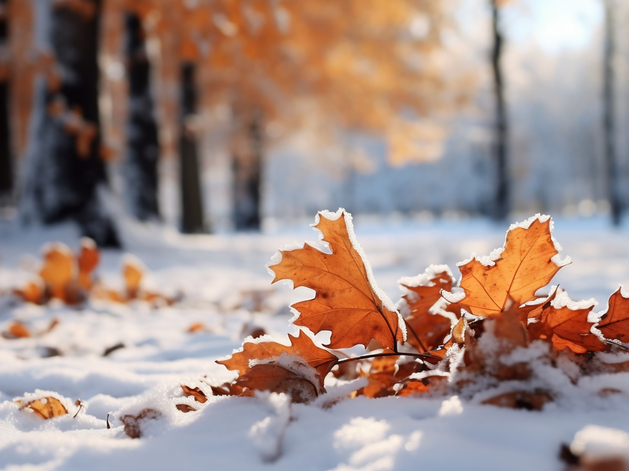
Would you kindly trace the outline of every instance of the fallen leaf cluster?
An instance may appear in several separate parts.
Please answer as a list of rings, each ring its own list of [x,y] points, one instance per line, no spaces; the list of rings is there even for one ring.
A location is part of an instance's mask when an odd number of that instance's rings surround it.
[[[122,303],[127,303],[137,299],[157,305],[172,304],[174,300],[163,295],[146,290],[142,285],[142,281],[145,275],[145,268],[140,260],[128,255],[123,258],[122,265],[122,275],[124,286],[122,291],[113,290],[107,287],[95,278],[94,273],[100,262],[100,252],[94,241],[88,238],[81,238],[79,250],[76,254],[65,244],[58,242],[45,245],[42,249],[43,260],[39,269],[33,278],[21,287],[14,289],[13,293],[23,301],[41,305],[55,299],[69,305],[76,305],[85,302],[88,298],[106,300]]]
[[[462,276],[457,286],[448,266],[430,266],[423,275],[399,280],[405,293],[396,306],[377,287],[370,267],[355,237],[350,215],[341,209],[336,213],[320,212],[314,227],[320,231],[327,247],[322,250],[307,244],[297,249],[280,251],[280,261],[269,267],[275,275],[273,282],[289,279],[295,287],[307,287],[315,292],[314,298],[293,304],[296,315],[292,322],[300,329],[296,336],[289,335],[289,343],[279,343],[266,337],[246,340],[240,350],[218,363],[237,373],[236,380],[218,387],[222,394],[249,396],[260,390],[291,394],[293,402],[310,402],[325,391],[325,380],[330,374],[340,380],[363,378],[363,386],[351,395],[372,397],[458,394],[470,397],[480,394],[483,403],[516,408],[539,409],[559,394],[536,374],[536,364],[560,369],[576,383],[581,375],[627,370],[628,362],[608,364],[596,354],[627,349],[623,344],[629,341],[629,300],[620,289],[611,296],[607,311],[594,315],[592,301],[573,302],[559,287],[552,287],[546,295],[538,294],[568,262],[559,260],[559,249],[551,234],[551,217],[539,215],[508,230],[504,247],[487,257],[474,257],[458,265]],[[330,332],[329,342],[319,346],[307,331],[316,334]],[[357,347],[365,351],[356,356]],[[619,391],[600,391],[605,394]]]

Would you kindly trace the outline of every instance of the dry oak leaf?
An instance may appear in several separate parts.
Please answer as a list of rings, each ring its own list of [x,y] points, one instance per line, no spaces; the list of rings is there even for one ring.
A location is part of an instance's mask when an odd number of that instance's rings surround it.
[[[622,294],[622,288],[619,288],[616,292],[612,294],[609,300],[607,310],[603,315],[597,326],[605,338],[614,340],[618,340],[624,343],[629,342],[629,299]]]
[[[412,317],[426,313],[442,298],[441,294],[442,290],[451,292],[454,280],[449,269],[446,265],[430,266],[423,274],[415,277],[404,277],[397,282],[403,287],[407,289],[410,293],[402,296],[402,306],[406,306],[408,309],[400,308],[402,312],[408,310],[408,314],[406,317]]]
[[[400,356],[394,355],[389,356],[379,357],[374,358],[370,365],[369,372],[360,376],[366,377],[369,382],[366,386],[357,391],[357,395],[361,395],[372,398],[391,396],[396,393],[394,385],[406,379],[414,373],[426,370],[424,364],[416,361],[407,361],[402,363],[398,363]]]
[[[579,355],[588,351],[604,351],[609,347],[590,331],[594,323],[588,322],[588,316],[595,304],[584,307],[573,306],[573,309],[567,305],[570,301],[565,292],[561,291],[545,310],[544,308],[539,318],[539,322],[530,325],[528,330],[531,340],[538,339],[551,340],[555,349],[560,350],[568,348]]]
[[[258,390],[289,394],[294,403],[308,403],[326,391],[323,387],[323,380],[317,371],[298,357],[283,354],[280,358],[266,360],[251,367],[247,373],[237,378],[235,385],[246,389],[242,395],[249,396],[253,395],[248,391]]]
[[[250,363],[253,360],[264,360],[279,357],[284,353],[290,355],[298,356],[316,370],[321,379],[321,386],[323,386],[323,379],[332,368],[338,362],[338,358],[329,351],[317,346],[308,335],[300,331],[297,337],[293,336],[289,334],[290,345],[286,345],[271,341],[267,341],[263,338],[258,341],[244,343],[241,351],[234,352],[231,357],[225,360],[218,360],[217,363],[224,365],[228,370],[238,371],[240,375],[245,375],[251,370]]]
[[[503,393],[483,401],[482,404],[493,405],[505,408],[520,409],[540,411],[545,404],[552,401],[552,396],[548,391],[542,390],[536,390],[531,392],[527,391],[514,391]]]
[[[442,315],[430,313],[431,308],[442,299],[441,294],[442,290],[448,291],[452,290],[453,278],[446,265],[431,267],[423,274],[413,278],[402,278],[398,283],[403,287],[410,291],[409,294],[404,295],[399,305],[401,311],[407,313],[404,318],[408,329],[407,340],[412,346],[422,353],[431,351],[442,345],[445,338],[450,332],[452,324],[450,319]]]
[[[504,249],[497,258],[493,259],[490,264],[485,264],[476,257],[459,267],[462,275],[460,286],[465,290],[465,297],[462,302],[467,305],[470,312],[480,316],[490,316],[503,312],[510,300],[518,306],[535,299],[537,290],[547,285],[560,268],[569,261],[560,262],[555,259],[558,253],[551,235],[551,217],[538,215],[530,220],[530,225],[526,226],[529,221],[523,224],[511,227],[507,234]]]
[[[20,410],[27,408],[31,409],[38,416],[45,420],[67,414],[68,412],[66,408],[57,398],[51,397],[45,397],[20,405]]]
[[[328,242],[331,253],[325,253],[307,244],[298,249],[281,251],[281,262],[269,267],[275,274],[274,283],[280,280],[291,280],[295,288],[303,286],[314,290],[316,294],[313,299],[296,303],[292,307],[300,313],[294,323],[309,328],[312,332],[331,331],[330,343],[325,346],[333,349],[348,348],[361,344],[366,347],[374,338],[385,348],[396,350],[396,343],[406,341],[406,333],[403,320],[393,304],[379,289],[375,283],[370,267],[355,239],[351,215],[340,208],[336,213],[319,212],[314,227],[321,232],[323,241]]]
[[[140,411],[136,416],[129,414],[120,417],[120,419],[124,425],[124,432],[131,438],[139,438],[143,435],[142,428],[142,423],[151,420],[157,420],[162,416],[161,412],[151,408],[147,408]]]

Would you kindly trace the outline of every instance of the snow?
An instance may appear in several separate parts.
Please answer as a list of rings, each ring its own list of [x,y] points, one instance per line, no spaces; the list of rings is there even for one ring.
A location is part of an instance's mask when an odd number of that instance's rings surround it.
[[[514,351],[502,362],[513,364],[524,361],[534,364],[537,384],[563,392],[541,412],[504,409],[481,404],[486,395],[502,391],[498,388],[469,398],[462,396],[342,400],[348,393],[364,386],[364,378],[348,383],[328,381],[325,394],[308,405],[290,404],[285,396],[262,393],[255,398],[212,397],[209,385],[231,380],[235,374],[214,362],[242,346],[242,326],[249,323],[263,327],[273,340],[285,343],[291,314],[288,305],[303,298],[304,293],[271,283],[264,266],[279,247],[310,237],[307,229],[278,229],[272,233],[183,237],[166,231],[152,234],[150,247],[142,246],[140,229],[126,228],[134,242],[128,249],[143,262],[157,292],[182,292],[181,302],[156,309],[141,301],[126,305],[94,300],[78,308],[55,303],[44,307],[17,303],[7,292],[36,270],[36,262],[21,263],[25,256],[39,260],[42,242],[60,240],[76,252],[80,236],[70,228],[57,228],[47,233],[36,227],[30,233],[0,222],[0,332],[17,318],[38,333],[56,317],[60,322],[52,331],[29,338],[9,340],[0,338],[0,468],[14,471],[144,469],[172,471],[181,467],[222,469],[317,470],[402,470],[440,468],[491,471],[564,470],[565,466],[558,458],[561,444],[570,444],[572,451],[628,457],[629,372],[576,378],[575,364],[544,365],[544,344]],[[398,293],[397,279],[422,273],[432,263],[452,266],[472,252],[489,253],[503,242],[505,229],[482,221],[444,221],[400,223],[394,227],[356,219],[356,233],[384,293]],[[568,290],[573,300],[596,298],[602,305],[619,284],[629,285],[627,230],[611,231],[599,220],[568,221],[559,219],[555,224],[558,238],[574,262],[561,270],[553,282]],[[71,414],[45,421],[20,409],[14,399],[53,396],[63,400]],[[120,417],[148,408],[159,411],[160,417],[142,424],[143,438],[131,439],[125,435]],[[122,251],[104,250],[98,275],[106,284],[121,280]],[[203,404],[182,396],[181,384],[201,388],[209,397]],[[249,291],[264,293],[261,311],[254,313],[245,308]],[[627,361],[627,353],[619,356],[600,356],[607,363]],[[187,328],[199,321],[209,330],[190,334]],[[174,405],[189,404],[198,411],[181,414]],[[104,350],[119,343],[125,346],[103,357]],[[74,419],[77,398],[85,404]],[[62,355],[41,357],[55,349]],[[599,396],[603,388],[618,392]]]

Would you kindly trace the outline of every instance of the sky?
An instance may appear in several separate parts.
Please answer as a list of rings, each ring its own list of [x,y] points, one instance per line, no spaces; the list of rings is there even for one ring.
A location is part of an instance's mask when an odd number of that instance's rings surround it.
[[[514,0],[505,8],[504,17],[504,26],[509,38],[516,41],[536,40],[540,46],[550,53],[554,53],[564,49],[580,49],[586,46],[593,33],[603,20],[602,0]]]

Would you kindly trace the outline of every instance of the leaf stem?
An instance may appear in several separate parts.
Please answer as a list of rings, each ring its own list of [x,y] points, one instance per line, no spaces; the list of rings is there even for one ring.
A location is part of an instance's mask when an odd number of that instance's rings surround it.
[[[369,354],[360,356],[341,359],[336,364],[340,364],[367,359],[380,357],[395,356],[410,356],[415,358],[424,359],[432,359],[441,360],[441,358],[427,353],[419,353],[397,352],[390,353],[381,353]]]
[[[415,331],[408,322],[404,319],[405,324],[407,328],[413,335],[424,352],[428,351],[427,350],[423,343]]]

